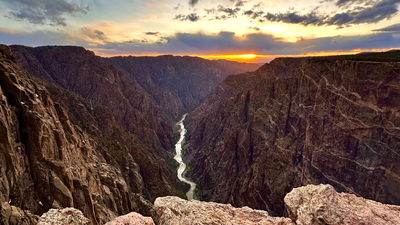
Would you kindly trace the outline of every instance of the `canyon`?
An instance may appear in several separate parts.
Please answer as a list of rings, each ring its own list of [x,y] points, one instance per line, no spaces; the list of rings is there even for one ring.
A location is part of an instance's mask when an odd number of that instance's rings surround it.
[[[148,93],[139,83],[140,77],[135,78],[132,74],[119,67],[111,65],[108,60],[97,56],[92,52],[80,47],[68,46],[50,46],[34,48],[22,46],[7,46],[1,45],[1,122],[1,202],[8,202],[19,215],[32,215],[32,221],[38,219],[33,215],[40,215],[52,208],[73,207],[82,211],[92,224],[102,224],[117,216],[133,211],[158,219],[151,202],[160,196],[177,195],[185,198],[186,186],[178,181],[176,174],[177,164],[174,160],[174,138],[173,126],[177,116],[186,110],[180,102],[186,102],[170,90],[150,83],[150,86],[160,92]],[[192,81],[176,79],[176,76],[185,76],[184,72],[174,72],[171,68],[170,60],[180,60],[201,62],[196,69],[208,76],[204,84],[199,90],[204,95],[231,73],[226,67],[213,61],[190,57],[161,56],[157,58],[158,71],[165,72],[168,78],[182,86],[193,87]],[[164,105],[157,102],[164,94],[175,98],[162,98]],[[171,111],[164,107],[175,104],[179,106]],[[194,92],[192,101],[200,100]],[[259,65],[245,64],[258,69]],[[153,75],[148,73],[144,70],[142,74]],[[155,78],[147,77],[150,81]]]
[[[149,57],[120,57],[102,58],[81,47],[65,46],[26,47],[0,45],[0,215],[11,224],[34,224],[40,221],[39,217],[47,212],[56,213],[73,206],[72,214],[83,215],[85,223],[104,224],[119,216],[127,214],[121,221],[135,220],[158,224],[172,224],[178,219],[187,224],[194,218],[216,224],[235,220],[250,224],[254,222],[247,214],[260,216],[259,220],[279,224],[310,224],[314,221],[324,221],[329,224],[340,224],[337,219],[355,221],[355,217],[342,217],[338,214],[316,214],[327,207],[321,205],[324,200],[341,199],[350,206],[354,203],[366,209],[358,213],[372,218],[368,210],[377,208],[382,218],[389,217],[396,221],[397,206],[381,205],[371,200],[394,205],[400,204],[400,155],[399,148],[400,52],[327,57],[279,58],[263,66],[219,60],[212,61],[194,57],[167,56]],[[200,200],[215,202],[185,201],[189,185],[179,180],[197,184],[196,197]],[[177,179],[178,166],[183,165],[187,179]],[[175,153],[179,150],[181,163],[174,160]],[[344,211],[339,204],[329,212]],[[216,212],[221,213],[222,218],[209,216]],[[190,213],[199,211],[208,212],[197,216]],[[321,200],[314,197],[316,192],[318,196],[328,195]],[[289,195],[296,190],[297,195]],[[313,187],[319,184],[329,185]],[[301,206],[304,210],[296,211]]]

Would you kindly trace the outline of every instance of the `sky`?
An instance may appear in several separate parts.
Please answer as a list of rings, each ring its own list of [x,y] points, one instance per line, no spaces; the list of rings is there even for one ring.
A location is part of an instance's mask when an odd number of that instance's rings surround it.
[[[225,59],[248,62],[267,62],[276,57],[287,56],[326,55],[346,54],[375,51],[384,51],[400,48],[400,0],[190,0],[21,0],[0,0],[0,44],[18,44],[32,46],[55,45],[78,45],[94,51],[98,55],[106,57],[121,55],[148,55],[152,56],[169,54],[198,56],[211,59]]]

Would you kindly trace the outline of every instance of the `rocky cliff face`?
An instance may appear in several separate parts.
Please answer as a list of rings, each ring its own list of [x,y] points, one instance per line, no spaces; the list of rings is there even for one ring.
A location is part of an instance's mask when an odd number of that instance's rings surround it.
[[[133,192],[142,194],[148,199],[154,201],[155,197],[175,194],[172,186],[177,183],[172,161],[173,145],[172,121],[168,119],[149,94],[133,79],[125,72],[105,63],[102,58],[96,56],[91,52],[79,47],[46,47],[32,48],[21,46],[12,46],[13,51],[19,63],[25,67],[30,73],[44,81],[51,95],[52,99],[68,110],[68,114],[72,123],[80,127],[99,143],[102,153],[109,164],[120,168],[125,179]],[[135,173],[136,169],[140,171],[139,174]]]
[[[209,93],[230,74],[237,74],[249,71],[253,71],[259,68],[259,64],[248,64],[225,61],[220,62],[207,60],[195,57],[181,57],[169,56],[149,57],[116,57],[104,59],[109,63],[124,70],[143,87],[146,91],[152,95],[155,100],[167,114],[174,118],[176,118],[186,112],[190,111],[199,104],[199,101]]]
[[[43,80],[48,84],[54,84],[64,89],[74,93],[86,100],[90,105],[89,109],[93,108],[93,105],[100,105],[106,107],[113,115],[115,119],[126,131],[131,133],[138,137],[141,141],[155,151],[160,155],[165,154],[159,149],[170,150],[173,148],[173,140],[172,129],[168,124],[169,122],[162,111],[148,94],[141,87],[134,79],[130,79],[127,73],[105,63],[102,58],[95,56],[93,52],[84,49],[80,47],[43,47],[33,48],[21,46],[12,46],[12,49],[19,63],[31,74],[38,77]]]
[[[294,187],[310,184],[328,183],[334,186],[337,190],[354,194],[385,203],[400,204],[400,153],[399,149],[400,141],[400,104],[400,64],[393,62],[371,62],[337,58],[321,57],[323,58],[297,58],[277,59],[252,73],[230,76],[209,95],[187,118],[189,136],[186,148],[186,160],[191,167],[191,174],[202,190],[202,198],[207,201],[214,201],[267,210],[273,215],[284,215],[283,197]]]
[[[47,89],[42,85],[40,80],[32,78],[16,61],[9,47],[1,45],[0,50],[0,182],[0,202],[8,202],[17,209],[28,210],[34,214],[40,215],[52,208],[74,207],[82,211],[85,216],[91,220],[92,224],[102,224],[119,215],[135,210],[139,210],[136,206],[147,204],[143,198],[134,197],[133,193],[146,195],[148,198],[171,194],[171,188],[165,179],[162,166],[144,149],[140,148],[143,144],[139,142],[129,148],[122,148],[113,145],[120,139],[108,143],[106,138],[90,136],[69,120],[68,112],[59,104],[53,102]],[[97,104],[99,108],[88,114],[97,119],[103,118],[100,131],[111,131],[115,126],[117,134],[125,132],[122,127],[118,127],[113,119],[112,112],[103,106]],[[67,98],[73,101],[81,98]],[[128,135],[119,138],[132,137]],[[85,106],[77,105],[77,108]],[[137,142],[132,140],[133,145]]]

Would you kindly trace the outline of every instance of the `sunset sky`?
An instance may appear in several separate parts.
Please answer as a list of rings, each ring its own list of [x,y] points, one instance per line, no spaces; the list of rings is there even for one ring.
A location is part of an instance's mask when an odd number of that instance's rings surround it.
[[[342,54],[369,51],[384,51],[400,47],[400,14],[398,13],[400,0],[244,0],[84,0],[80,1],[62,0],[0,0],[0,44],[19,44],[31,46],[52,45],[78,45],[89,49],[101,56],[128,55],[161,55],[165,54],[182,55],[195,55],[212,59],[223,58],[240,61],[265,62],[277,56]]]

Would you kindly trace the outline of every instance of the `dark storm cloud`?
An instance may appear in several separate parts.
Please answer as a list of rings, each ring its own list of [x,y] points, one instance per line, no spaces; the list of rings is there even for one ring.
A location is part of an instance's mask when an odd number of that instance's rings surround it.
[[[372,31],[381,32],[400,32],[400,23],[399,23],[397,24],[396,24],[389,26],[379,29],[372,30]]]
[[[187,21],[195,22],[201,19],[200,16],[199,16],[195,13],[191,13],[187,15],[182,14],[176,15],[174,18],[174,20]]]
[[[200,1],[198,0],[189,0],[189,4],[192,8],[193,7]]]
[[[43,25],[48,24],[54,26],[66,26],[66,18],[63,16],[66,14],[86,14],[89,10],[89,6],[85,7],[81,5],[78,5],[72,2],[68,2],[65,0],[0,0],[5,3],[9,11],[6,17],[21,21],[27,19],[30,23]]]

